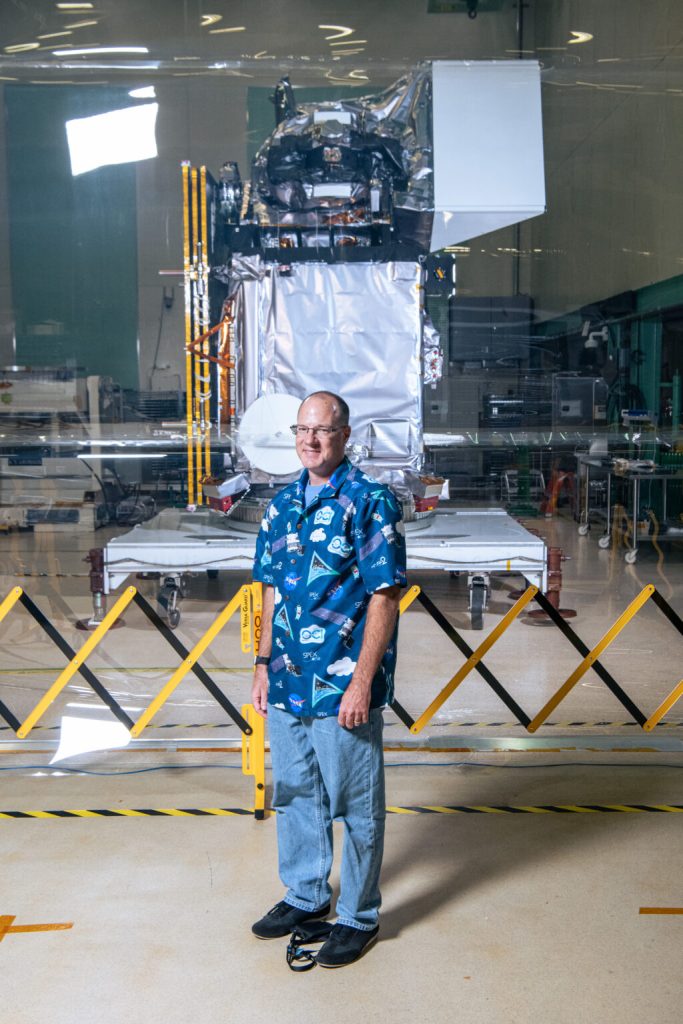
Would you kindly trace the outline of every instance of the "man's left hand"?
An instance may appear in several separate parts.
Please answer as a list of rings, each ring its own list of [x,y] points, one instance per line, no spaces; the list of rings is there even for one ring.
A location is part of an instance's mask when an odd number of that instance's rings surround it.
[[[364,686],[353,679],[341,699],[338,720],[341,727],[351,729],[368,722],[370,699],[370,686]]]

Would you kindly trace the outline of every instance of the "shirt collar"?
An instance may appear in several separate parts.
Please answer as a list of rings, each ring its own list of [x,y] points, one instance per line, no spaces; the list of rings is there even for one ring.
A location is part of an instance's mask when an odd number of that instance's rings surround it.
[[[350,461],[345,457],[329,479],[322,488],[317,497],[322,498],[335,496],[339,491],[343,483],[352,467]],[[296,483],[296,494],[294,500],[303,507],[305,504],[305,491],[306,487],[309,482],[309,474],[307,469],[304,469],[301,474]]]

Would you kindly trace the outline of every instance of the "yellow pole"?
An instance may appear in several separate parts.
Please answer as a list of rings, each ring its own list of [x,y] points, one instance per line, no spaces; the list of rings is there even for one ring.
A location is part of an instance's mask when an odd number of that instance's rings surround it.
[[[399,614],[403,614],[410,606],[418,596],[422,589],[417,585],[412,585],[406,592],[402,598],[399,605]]]
[[[192,340],[201,333],[200,325],[201,319],[199,301],[199,242],[198,235],[199,227],[198,204],[198,176],[196,168],[191,168],[192,224],[193,243],[192,248],[192,303],[194,334]],[[197,347],[194,354],[193,370],[194,374],[193,410],[195,440],[195,488],[197,505],[201,505],[203,500],[201,481],[202,475],[202,447],[200,405],[201,373],[201,362],[200,353]]]
[[[476,666],[487,652],[517,617],[538,592],[538,588],[531,585],[509,610],[504,617],[466,661],[415,723],[411,728],[412,733],[417,734],[426,726],[436,712],[467,676]]]
[[[242,734],[242,768],[243,774],[253,776],[255,788],[254,805],[255,816],[260,819],[264,817],[265,809],[265,723],[263,718],[257,714],[252,704],[246,704],[242,706],[242,714],[252,729],[251,735]]]
[[[0,605],[0,623],[3,620],[19,599],[23,593],[23,589],[20,587],[14,587],[5,598]]]
[[[189,182],[189,163],[185,161],[182,165],[183,218],[183,260],[185,316],[185,358],[186,380],[186,420],[187,442],[187,484],[188,490],[187,501],[188,505],[193,505],[195,500],[193,437],[193,411],[192,407],[193,395],[192,356],[189,347],[192,341],[191,318],[192,291],[191,286],[190,253],[190,224],[189,205],[190,201]]]
[[[136,722],[131,730],[131,735],[135,737],[139,736],[157,712],[163,705],[208,647],[226,623],[241,606],[242,596],[241,590],[236,593],[217,618],[176,670],[157,696]]]
[[[202,282],[201,293],[201,307],[202,316],[201,333],[208,331],[209,325],[208,267],[209,255],[209,241],[207,207],[207,174],[205,165],[200,167],[200,190],[201,250],[201,264],[200,269]],[[204,434],[204,471],[207,476],[211,474],[211,459],[210,436],[211,423],[210,410],[210,381],[211,365],[208,358],[210,351],[210,341],[207,337],[203,344],[202,349],[204,358],[202,368],[202,419]]]
[[[653,714],[643,725],[644,731],[652,731],[657,724],[664,716],[677,702],[683,695],[683,680],[681,680],[674,689]]]
[[[127,588],[88,639],[83,646],[72,659],[53,684],[22,724],[17,732],[17,736],[21,739],[26,738],[36,723],[78,670],[85,662],[90,654],[106,634],[120,614],[132,600],[136,593],[136,588],[131,586]]]
[[[554,710],[610,644],[651,596],[655,589],[653,585],[647,585],[627,608],[606,633],[592,651],[585,657],[577,668],[554,695],[538,713],[527,728],[528,732],[535,732]]]

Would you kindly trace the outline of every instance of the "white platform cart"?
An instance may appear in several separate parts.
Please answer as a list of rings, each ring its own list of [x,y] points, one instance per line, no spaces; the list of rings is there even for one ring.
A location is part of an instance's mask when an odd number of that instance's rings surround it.
[[[152,519],[108,543],[104,550],[105,594],[116,590],[132,573],[160,573],[159,604],[171,627],[175,628],[180,620],[179,602],[183,595],[183,575],[205,572],[211,575],[220,571],[251,571],[256,536],[229,519],[203,509],[192,512],[168,508]],[[408,570],[437,570],[468,574],[469,602],[473,628],[481,628],[490,590],[490,575],[519,573],[544,592],[547,584],[546,542],[532,534],[500,508],[474,508],[460,510],[439,510],[426,526],[406,532]]]

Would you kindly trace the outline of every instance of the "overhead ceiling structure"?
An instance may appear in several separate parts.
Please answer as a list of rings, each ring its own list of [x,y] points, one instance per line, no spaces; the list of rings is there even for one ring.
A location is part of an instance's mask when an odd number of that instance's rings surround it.
[[[548,214],[524,227],[521,238],[490,234],[478,247],[461,246],[460,291],[478,287],[485,276],[490,290],[502,293],[509,287],[508,277],[495,271],[515,260],[529,269],[520,286],[537,297],[537,308],[567,308],[681,273],[683,262],[676,168],[679,164],[676,129],[683,103],[683,4],[678,0],[524,0],[384,0],[93,0],[81,3],[59,3],[54,0],[4,0],[0,8],[0,84],[123,84],[141,89],[170,84],[225,91],[225,104],[245,108],[244,92],[253,85],[270,89],[282,74],[289,74],[295,89],[341,88],[374,95],[420,61],[431,59],[485,61],[538,60],[541,67]],[[189,152],[177,154],[214,165],[227,133],[195,104],[196,91],[187,101]],[[608,236],[620,263],[616,275],[601,250]],[[239,141],[232,129],[231,150],[244,163],[243,147],[251,141],[247,131]],[[160,107],[160,116],[181,116],[176,97],[172,109]],[[646,209],[656,196],[657,216]],[[593,273],[583,272],[593,258]]]

